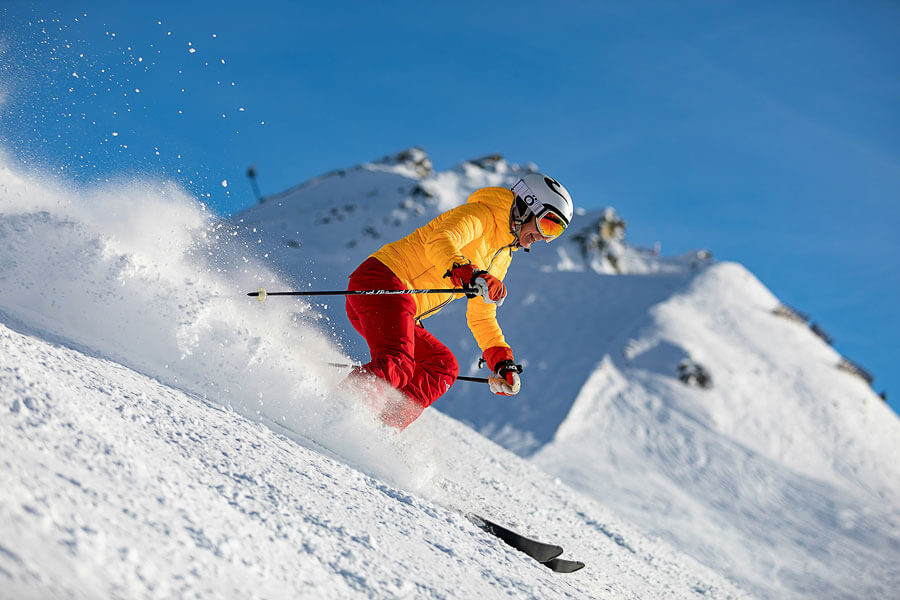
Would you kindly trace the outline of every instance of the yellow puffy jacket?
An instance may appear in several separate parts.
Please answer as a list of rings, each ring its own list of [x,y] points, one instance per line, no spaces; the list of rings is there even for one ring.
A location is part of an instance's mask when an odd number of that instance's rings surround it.
[[[417,289],[451,287],[450,278],[443,278],[454,263],[470,263],[503,281],[511,261],[515,238],[509,229],[509,218],[514,196],[510,189],[490,187],[477,190],[468,198],[467,203],[444,213],[400,240],[387,244],[371,255],[387,266],[409,289]],[[496,306],[478,297],[468,301],[467,322],[482,351],[492,347],[509,347],[496,320]],[[434,314],[452,299],[466,297],[462,294],[414,294],[417,307],[417,318],[421,319]]]

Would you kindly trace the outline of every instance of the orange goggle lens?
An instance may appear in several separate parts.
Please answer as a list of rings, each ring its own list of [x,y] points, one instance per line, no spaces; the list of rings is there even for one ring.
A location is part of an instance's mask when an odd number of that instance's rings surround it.
[[[557,237],[563,233],[567,226],[563,220],[557,215],[551,212],[547,212],[538,219],[537,224],[538,229],[542,236],[549,239],[552,239]]]

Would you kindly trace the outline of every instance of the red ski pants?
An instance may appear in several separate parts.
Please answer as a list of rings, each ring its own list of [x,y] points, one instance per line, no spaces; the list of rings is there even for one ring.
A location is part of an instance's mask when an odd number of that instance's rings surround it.
[[[366,340],[370,349],[371,361],[351,372],[350,379],[369,373],[384,380],[411,400],[411,405],[402,418],[403,423],[392,423],[402,429],[421,415],[422,411],[447,391],[454,383],[459,372],[458,363],[451,351],[435,337],[415,322],[416,303],[411,295],[356,295],[346,297],[346,310],[352,325]],[[371,256],[350,275],[348,290],[379,289],[407,289],[389,268]]]

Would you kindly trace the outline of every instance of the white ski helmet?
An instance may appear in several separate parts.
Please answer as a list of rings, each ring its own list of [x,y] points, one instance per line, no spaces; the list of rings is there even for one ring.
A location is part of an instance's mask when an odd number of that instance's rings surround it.
[[[513,218],[517,221],[524,222],[530,215],[534,215],[538,221],[548,213],[552,213],[559,217],[566,227],[570,224],[574,210],[573,202],[569,193],[558,181],[546,175],[538,173],[534,173],[523,176],[511,189],[515,196],[514,213],[519,213]]]

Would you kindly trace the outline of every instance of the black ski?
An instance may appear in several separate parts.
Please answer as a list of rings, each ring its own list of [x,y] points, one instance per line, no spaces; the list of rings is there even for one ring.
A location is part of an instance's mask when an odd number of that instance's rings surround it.
[[[526,554],[554,571],[566,573],[575,571],[583,567],[583,563],[556,558],[564,552],[561,546],[542,542],[526,537],[496,523],[472,513],[467,513],[466,517],[477,526],[483,530],[497,537],[512,547]]]
[[[554,558],[542,563],[555,572],[564,573],[571,573],[579,570],[585,567],[584,563],[579,561],[575,561],[558,558]]]

